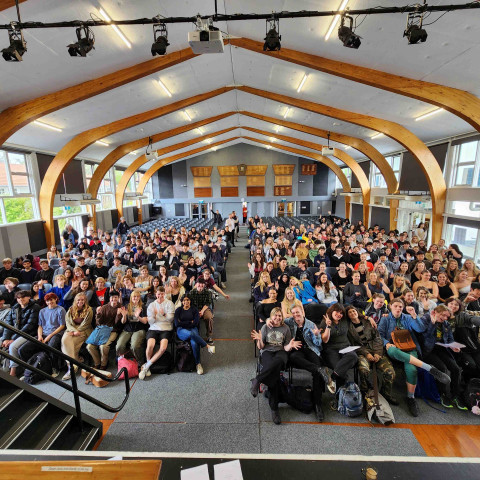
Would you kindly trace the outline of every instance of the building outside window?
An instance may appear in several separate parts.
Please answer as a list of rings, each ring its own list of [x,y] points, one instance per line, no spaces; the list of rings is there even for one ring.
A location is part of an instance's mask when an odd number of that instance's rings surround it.
[[[453,158],[454,160],[454,169],[451,178],[451,186],[467,186],[480,187],[480,141],[470,141],[454,146]]]
[[[376,188],[386,188],[386,183],[384,178],[382,174],[376,165],[372,161],[372,169],[370,177],[371,187]],[[400,178],[401,158],[401,154],[398,154],[385,157],[390,166],[391,166],[397,180],[398,182]]]

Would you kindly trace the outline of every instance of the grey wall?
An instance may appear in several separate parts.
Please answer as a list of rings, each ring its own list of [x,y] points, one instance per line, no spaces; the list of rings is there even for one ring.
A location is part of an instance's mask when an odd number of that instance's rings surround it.
[[[366,162],[362,162],[359,164],[368,179],[369,179],[371,165],[372,161],[364,161]],[[360,185],[358,180],[356,176],[352,172],[352,176],[351,187],[354,188],[360,188]]]
[[[355,223],[359,221],[363,221],[363,206],[362,204],[358,204],[352,203],[351,206],[352,208],[351,223]]]
[[[376,224],[384,228],[388,231],[390,227],[390,208],[375,207],[371,207],[370,224],[372,226]]]
[[[336,215],[340,217],[345,218],[345,197],[340,195],[339,194],[336,198],[336,204],[335,215]]]

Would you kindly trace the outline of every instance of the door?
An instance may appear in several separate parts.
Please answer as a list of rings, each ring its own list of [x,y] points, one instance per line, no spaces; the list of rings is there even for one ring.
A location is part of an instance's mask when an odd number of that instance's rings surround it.
[[[310,215],[311,209],[311,202],[309,201],[301,201],[300,204],[300,215]]]

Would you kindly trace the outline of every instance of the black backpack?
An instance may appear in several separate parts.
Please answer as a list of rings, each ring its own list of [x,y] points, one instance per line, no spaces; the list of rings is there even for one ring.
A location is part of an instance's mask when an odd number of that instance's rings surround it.
[[[46,352],[42,351],[35,354],[29,359],[27,363],[46,373],[51,375],[53,371],[52,367],[52,363],[50,358]],[[44,379],[41,375],[31,370],[26,369],[24,373],[24,381],[31,385],[38,383]]]
[[[196,367],[195,361],[192,348],[190,342],[185,341],[183,342],[179,342],[176,346],[176,355],[175,364],[178,372],[190,372],[195,371]]]
[[[168,351],[165,351],[163,354],[155,363],[151,365],[150,370],[151,374],[170,374],[174,367],[172,354]]]
[[[307,414],[311,413],[314,409],[313,392],[311,386],[294,386],[289,384],[286,378],[281,375],[280,388],[280,396],[279,400],[302,412]]]
[[[465,401],[466,405],[472,413],[477,414],[475,415],[480,415],[480,379],[476,378],[472,378],[468,383],[467,387],[465,391]]]

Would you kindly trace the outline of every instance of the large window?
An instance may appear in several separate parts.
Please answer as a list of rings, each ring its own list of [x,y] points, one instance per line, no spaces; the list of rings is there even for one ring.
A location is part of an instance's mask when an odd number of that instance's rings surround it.
[[[450,224],[446,224],[445,236],[447,244],[457,244],[462,252],[465,258],[473,259],[477,265],[480,265],[480,237],[478,229],[460,225]]]
[[[0,223],[14,223],[37,219],[39,218],[38,203],[31,171],[31,167],[29,157],[22,153],[10,152],[0,150]]]
[[[384,178],[382,174],[376,165],[372,161],[372,170],[370,178],[372,187],[381,188],[386,188],[386,183]],[[391,166],[397,180],[398,182],[400,178],[401,156],[400,154],[385,157],[388,164]]]
[[[453,154],[454,162],[454,169],[451,184],[453,186],[469,186],[480,187],[480,141],[471,141],[455,146]]]
[[[346,177],[350,185],[351,185],[351,181],[352,173],[350,168],[346,167],[341,169],[344,174]],[[343,188],[342,184],[339,179],[340,178],[336,177],[336,183],[335,188],[341,189],[342,188]]]
[[[143,194],[147,196],[149,198],[145,200],[144,199],[143,203],[153,203],[154,198],[153,197],[153,191],[152,178],[150,178],[145,187]]]

